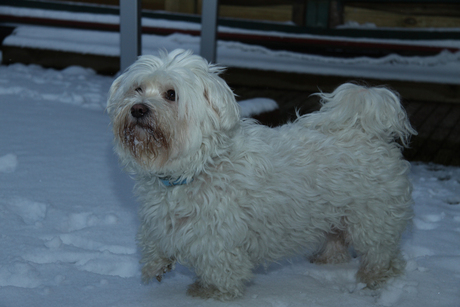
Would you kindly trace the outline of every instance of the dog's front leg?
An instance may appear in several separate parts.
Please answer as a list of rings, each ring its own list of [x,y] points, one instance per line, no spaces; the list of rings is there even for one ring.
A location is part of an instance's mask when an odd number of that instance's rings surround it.
[[[250,260],[247,252],[237,248],[230,251],[222,250],[216,253],[212,253],[206,257],[200,257],[200,259],[195,261],[194,265],[198,280],[188,288],[187,294],[195,297],[208,298],[212,298],[220,300],[230,300],[243,295],[244,291],[244,283],[252,278],[252,274],[253,264]]]
[[[152,242],[147,240],[142,234],[138,234],[139,244],[142,249],[142,257],[140,261],[143,265],[142,272],[142,281],[147,284],[151,279],[156,278],[160,282],[161,282],[163,274],[167,273],[175,268],[175,259],[166,256],[164,253],[160,252],[156,244]]]

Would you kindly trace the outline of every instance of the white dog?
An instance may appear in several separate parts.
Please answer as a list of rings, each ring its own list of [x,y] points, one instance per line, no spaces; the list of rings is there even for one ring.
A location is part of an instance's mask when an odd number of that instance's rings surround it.
[[[405,264],[398,247],[401,235],[412,216],[411,184],[408,178],[409,163],[403,160],[401,148],[414,132],[396,94],[384,88],[368,88],[352,84],[343,84],[331,94],[320,93],[323,105],[320,111],[299,117],[296,121],[274,129],[257,124],[253,120],[240,118],[238,105],[230,88],[218,75],[224,68],[209,64],[202,58],[182,49],[158,56],[143,56],[115,80],[110,90],[107,109],[113,124],[116,151],[127,170],[135,175],[137,192],[142,206],[140,210],[141,226],[137,237],[143,253],[142,275],[145,282],[155,277],[160,281],[163,274],[173,268],[176,261],[194,269],[198,280],[188,288],[188,295],[226,300],[243,295],[245,282],[252,278],[252,269],[259,264],[295,254],[306,248],[317,252],[312,260],[317,263],[341,263],[349,260],[348,245],[352,244],[361,259],[357,279],[373,289],[404,270]]]

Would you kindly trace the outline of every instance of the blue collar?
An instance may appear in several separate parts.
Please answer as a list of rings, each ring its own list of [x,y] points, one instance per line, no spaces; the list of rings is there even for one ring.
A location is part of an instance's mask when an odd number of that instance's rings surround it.
[[[172,178],[168,177],[159,177],[159,179],[166,187],[170,187],[180,185],[184,185],[188,183],[187,180],[188,179],[179,180],[181,179],[173,180]],[[194,180],[192,178],[192,180],[190,182]]]

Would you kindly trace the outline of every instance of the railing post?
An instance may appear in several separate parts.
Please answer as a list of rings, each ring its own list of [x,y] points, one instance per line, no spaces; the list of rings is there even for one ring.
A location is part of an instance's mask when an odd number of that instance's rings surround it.
[[[306,13],[306,26],[308,27],[327,28],[329,24],[329,14],[330,0],[311,0],[307,2]]]
[[[119,0],[120,12],[120,71],[122,72],[134,62],[141,53],[141,0]]]
[[[211,62],[215,63],[216,59],[217,22],[218,16],[218,12],[219,0],[203,0],[202,5],[202,14],[201,33],[200,52],[201,56]]]

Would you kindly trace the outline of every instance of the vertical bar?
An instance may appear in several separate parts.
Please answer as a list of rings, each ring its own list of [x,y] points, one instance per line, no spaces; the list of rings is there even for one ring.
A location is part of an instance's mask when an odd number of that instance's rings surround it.
[[[119,5],[120,3],[120,69],[122,72],[134,62],[141,53],[141,0],[120,0]]]
[[[329,12],[330,0],[307,0],[306,17],[306,24],[308,27],[312,27],[327,28],[329,24]]]
[[[327,28],[329,24],[329,14],[330,0],[320,0],[317,7],[318,11],[317,16],[318,16],[317,21],[317,27],[323,28]]]
[[[218,12],[219,0],[203,0],[202,5],[202,18],[201,33],[200,52],[201,56],[208,60],[210,62],[216,62],[216,47],[217,25],[217,18]]]
[[[317,23],[317,1],[315,0],[309,0],[311,1],[307,1],[306,14],[306,23],[307,27],[316,27]]]

